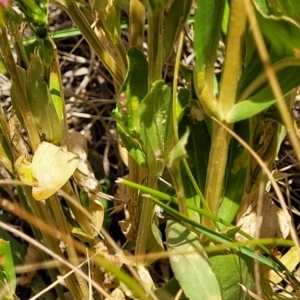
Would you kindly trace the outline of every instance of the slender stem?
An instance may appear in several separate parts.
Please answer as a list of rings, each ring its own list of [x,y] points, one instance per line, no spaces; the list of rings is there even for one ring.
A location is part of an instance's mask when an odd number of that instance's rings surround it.
[[[43,203],[35,201],[32,196],[31,188],[27,186],[23,186],[23,190],[25,194],[28,203],[31,209],[34,216],[38,219],[44,220],[48,224],[52,224],[53,221],[48,212],[45,208]],[[39,228],[43,236],[44,242],[53,252],[62,257],[63,256],[60,249],[56,239],[49,235]],[[80,290],[76,281],[73,275],[69,276],[65,279],[68,287],[70,291],[74,298],[74,299],[78,300],[83,299],[75,295],[80,295]],[[64,266],[59,266],[59,270],[62,275],[66,274],[70,270]]]
[[[184,36],[184,32],[182,29],[179,36],[179,40],[178,44],[174,70],[173,87],[172,105],[173,113],[173,127],[175,139],[176,143],[178,140],[178,119],[177,115],[178,115],[177,111],[178,103],[178,96],[177,92],[178,84],[178,77],[180,65],[182,51]]]
[[[226,116],[235,104],[238,80],[241,69],[242,38],[246,25],[246,15],[243,3],[239,0],[231,0],[231,7],[227,40],[225,62],[220,89],[220,93],[219,102],[221,110],[223,116]],[[222,195],[224,183],[224,179],[227,161],[229,146],[231,137],[225,129],[214,122],[213,125],[212,138],[212,142],[208,166],[206,186],[205,197],[208,203],[211,212],[216,215],[218,214],[218,208]],[[212,220],[204,216],[203,219],[203,225],[214,230],[215,226]],[[233,124],[228,126],[232,128]]]
[[[144,198],[142,204],[142,210],[141,212],[138,233],[136,242],[136,246],[135,255],[137,259],[137,264],[140,265],[144,264],[145,260],[145,256],[147,248],[147,244],[149,233],[151,226],[151,219],[153,215],[155,204],[148,199]],[[157,184],[157,176],[154,176],[148,175],[147,180],[146,186],[150,188],[155,189]]]
[[[162,73],[162,36],[163,14],[157,11],[151,12],[151,9],[148,9],[148,51],[149,73],[149,91],[151,88],[153,83],[157,80],[161,79]]]
[[[18,193],[18,196],[24,209],[29,213],[32,214],[32,211],[29,206],[27,202],[27,198],[26,198],[22,189],[20,186],[16,186],[16,189]],[[37,241],[41,242],[45,234],[38,230],[35,226],[31,225],[31,228],[34,236]],[[60,253],[59,247],[57,247],[57,242],[52,237],[45,237],[48,238],[50,242],[51,240],[51,245],[53,245],[48,248],[52,249],[55,253],[61,256],[61,251]],[[64,299],[63,293],[61,287],[57,285],[55,288],[59,297],[61,297],[58,299]],[[57,276],[56,275],[54,271],[55,270],[49,269],[47,270],[53,282],[55,281]],[[47,254],[43,252],[42,251],[42,255],[45,261],[49,258]],[[39,204],[35,203],[33,204],[37,204],[37,206],[35,205],[34,205],[36,213],[38,210],[38,205]],[[54,251],[55,247],[57,251]]]
[[[213,214],[218,215],[218,210],[219,204],[222,194],[224,177],[227,161],[228,150],[229,146],[230,138],[229,134],[223,128],[219,126],[213,125],[212,139],[212,143],[208,166],[206,188],[205,194],[205,198],[208,204],[210,210]],[[213,221],[205,216],[203,216],[203,225],[211,229],[214,229]]]
[[[130,1],[129,14],[129,42],[130,46],[134,46],[141,50],[143,49],[144,33],[145,12],[145,8],[143,4],[140,0],[132,0]]]
[[[176,162],[171,166],[168,169],[172,178],[172,182],[173,182],[176,193],[177,198],[178,200],[178,204],[179,212],[185,216],[188,217],[188,213],[186,205],[186,199],[182,179],[180,167],[180,163]]]
[[[236,96],[238,81],[240,75],[241,69],[242,47],[243,36],[246,26],[246,21],[247,19],[245,10],[244,5],[241,0],[231,0],[231,9],[230,13],[228,33],[226,45],[226,51],[224,67],[222,74],[222,78],[220,86],[220,92],[219,101],[220,107],[224,116],[226,116],[232,108],[236,101]]]
[[[70,234],[68,228],[65,218],[61,209],[61,206],[57,194],[55,194],[48,200],[54,216],[57,225],[60,231],[66,235],[66,239],[65,243],[66,251],[68,255],[68,259],[73,266],[78,266],[80,263]],[[85,281],[76,273],[75,275],[78,285],[76,289],[78,294],[76,295],[76,299],[88,299],[89,293],[88,287]],[[72,291],[73,296],[75,291]]]

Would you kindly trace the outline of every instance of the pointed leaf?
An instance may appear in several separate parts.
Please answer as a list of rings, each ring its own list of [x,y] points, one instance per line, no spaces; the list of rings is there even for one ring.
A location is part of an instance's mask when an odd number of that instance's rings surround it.
[[[232,109],[227,116],[227,122],[232,123],[240,121],[246,119],[255,115],[268,108],[276,102],[272,91],[269,85],[264,85],[255,95],[251,96],[247,100],[243,100],[235,104]],[[300,79],[298,75],[300,68],[296,66],[294,67],[288,67],[278,72],[277,76],[283,93],[286,96],[289,92],[300,84]]]
[[[157,159],[157,154],[165,153],[169,151],[173,137],[173,128],[172,105],[170,88],[161,81],[156,81],[151,90],[143,100],[140,105],[141,138],[143,142],[143,147],[146,157],[147,166],[151,175],[161,175],[164,167],[164,164]]]
[[[39,146],[33,157],[32,162],[32,171],[33,177],[37,180],[38,184],[37,186],[34,186],[32,190],[33,196],[36,200],[44,200],[48,198],[58,191],[67,181],[71,177],[75,170],[78,164],[78,157],[76,154],[69,152],[63,148],[47,142],[42,142]]]
[[[56,112],[56,110],[51,97],[49,89],[46,83],[42,80],[43,76],[43,70],[42,63],[40,59],[37,55],[31,54],[31,58],[29,67],[26,73],[27,77],[26,82],[26,88],[28,99],[32,114],[41,135],[44,134],[47,141],[55,143],[59,142],[62,136],[62,131],[60,121]]]
[[[162,39],[163,43],[163,62],[166,62],[170,56],[173,50],[173,48],[178,38],[179,34],[189,15],[192,2],[192,0],[184,0],[186,1],[178,0],[174,0],[172,3],[170,8],[166,15],[165,22]]]
[[[216,255],[209,258],[212,268],[218,279],[221,288],[222,298],[224,300],[242,300],[240,299],[249,300],[253,298],[246,293],[246,292],[242,290],[240,284],[244,285],[247,288],[252,291],[254,291],[255,285],[253,277],[253,266],[254,264],[253,259],[241,254],[225,254],[223,255]]]
[[[219,286],[216,277],[211,268],[208,258],[197,237],[191,233],[183,226],[174,222],[168,222],[166,231],[167,237],[167,246],[172,269],[174,274],[185,294],[190,300],[214,300],[222,300]]]
[[[197,96],[205,110],[211,115],[220,116],[221,112],[217,101],[214,95],[213,86],[214,88],[214,65],[216,60],[217,52],[223,17],[224,10],[226,1],[222,0],[202,0],[197,2],[197,7],[195,17],[195,23],[194,27],[198,29],[195,32],[194,46],[195,50],[196,61],[194,77],[195,79],[195,88]]]
[[[232,139],[230,149],[225,182],[226,184],[223,198],[220,204],[219,209],[218,216],[228,222],[231,223],[235,217],[238,210],[244,194],[245,189],[245,185],[248,174],[248,170],[250,163],[250,153],[235,140],[237,139]],[[245,120],[234,125],[234,130],[242,139],[248,143],[250,142],[250,127],[249,120]]]
[[[146,59],[143,53],[135,47],[129,49],[127,54],[128,58],[128,72],[125,80],[121,88],[119,101],[117,101],[117,106],[114,112],[117,118],[117,124],[121,124],[124,128],[125,131],[129,133],[135,137],[139,136],[140,127],[139,122],[139,106],[142,99],[146,96],[148,88],[148,64]]]
[[[275,0],[253,0],[256,8],[256,14],[259,25],[261,30],[264,35],[268,40],[275,48],[277,52],[287,55],[287,53],[293,54],[294,49],[300,49],[300,12],[300,6],[298,0],[281,1]]]

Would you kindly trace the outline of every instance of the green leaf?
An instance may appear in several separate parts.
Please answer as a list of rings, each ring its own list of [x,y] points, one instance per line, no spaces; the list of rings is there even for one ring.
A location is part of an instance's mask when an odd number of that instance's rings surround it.
[[[16,282],[15,269],[11,250],[10,243],[1,239],[0,240],[0,282],[2,287],[7,286],[9,289],[5,295],[4,300],[6,296],[7,298],[5,299],[12,299],[14,293],[16,288]],[[0,288],[1,294],[3,297],[2,291]]]
[[[195,16],[195,28],[198,28],[195,32],[194,46],[196,58],[195,73],[194,73],[196,93],[205,110],[211,115],[219,117],[221,114],[219,106],[214,94],[214,66],[217,54],[217,50],[222,24],[224,10],[226,1],[222,0],[199,0],[197,3],[197,8]]]
[[[60,122],[47,85],[43,80],[43,70],[42,63],[40,59],[37,55],[32,54],[29,67],[26,73],[26,91],[28,96],[28,100],[34,120],[36,124],[41,135],[45,134],[45,139],[50,142],[57,143],[61,140],[62,135],[62,131]]]
[[[154,82],[152,89],[142,101],[140,107],[141,140],[143,143],[143,148],[146,155],[147,166],[150,174],[156,176],[161,176],[165,164],[156,158],[160,155],[168,152],[170,148],[173,137],[173,128],[172,105],[170,88],[161,80]]]
[[[59,71],[57,68],[56,62],[54,60],[51,64],[49,87],[50,92],[52,101],[56,111],[59,121],[61,121],[63,116],[63,105],[64,107],[63,99],[61,95],[60,84],[60,80]]]
[[[247,100],[243,100],[235,104],[232,109],[227,116],[227,122],[232,123],[240,121],[246,119],[255,115],[259,113],[268,108],[276,102],[272,91],[269,85],[264,85],[257,93],[251,96]],[[300,70],[299,66],[291,66],[293,67],[288,67],[279,71],[277,75],[280,86],[284,95],[287,95],[289,92],[300,84],[300,79],[298,75]]]
[[[170,152],[170,153],[168,156],[168,165],[167,163],[168,168],[172,168],[173,166],[174,165],[178,163],[187,156],[186,146],[190,132],[189,128],[187,126],[185,133],[181,136],[179,140],[174,146]]]
[[[201,109],[198,101],[192,100],[190,104],[189,110],[186,110],[186,115],[191,116],[189,118],[186,116],[179,122],[179,135],[181,136],[185,131],[187,126],[189,127],[191,134],[190,134],[186,148],[188,154],[187,161],[190,168],[196,180],[201,191],[204,193],[205,186],[206,180],[206,174],[209,156],[210,146],[211,141],[209,133],[207,128],[202,109]],[[187,175],[183,175],[183,182],[185,185],[189,185],[189,181]],[[186,189],[186,195],[189,196],[194,192],[194,189]]]
[[[117,125],[123,127],[125,132],[126,132],[134,137],[139,137],[140,130],[139,107],[140,103],[147,93],[148,87],[148,64],[146,59],[144,55],[141,51],[133,47],[128,50],[127,56],[128,60],[128,71],[124,82],[120,90],[120,97],[118,102],[117,100],[117,106],[114,112],[117,119]]]
[[[161,232],[158,226],[159,226],[159,222],[157,217],[155,213],[155,211],[153,211],[153,215],[151,219],[151,229],[149,232],[147,243],[147,251],[150,253],[160,253],[164,251],[164,248],[162,239]],[[156,258],[153,258],[153,260],[148,260],[146,264],[150,266],[153,262],[157,260]]]
[[[225,189],[224,195],[220,203],[218,216],[224,220],[230,223],[233,221],[240,206],[240,203],[244,194],[244,190],[247,177],[248,173],[248,169],[250,164],[250,156],[249,151],[239,144],[239,143],[236,139],[232,139],[230,149],[229,158],[226,170],[227,170],[225,180],[226,180]],[[250,129],[249,120],[244,120],[244,121],[236,123],[234,127],[235,132],[244,140],[248,143],[250,142]]]
[[[184,292],[185,295],[191,300],[213,300],[222,299],[218,282],[209,262],[208,258],[197,237],[188,231],[184,226],[172,221],[167,223],[166,233],[167,237],[166,247],[168,248],[171,266],[175,276]]]
[[[256,8],[256,16],[261,30],[263,34],[266,38],[275,48],[278,53],[286,54],[293,54],[294,49],[300,49],[300,33],[299,12],[300,10],[299,1],[295,0],[283,1],[271,0],[273,1],[265,0],[253,0]]]
[[[162,37],[163,45],[163,57],[162,61],[165,62],[168,60],[173,51],[173,48],[178,38],[180,32],[188,17],[189,16],[192,2],[192,0],[184,0],[186,1],[178,0],[174,0],[172,3],[170,8],[166,15],[164,24],[164,28]]]
[[[247,288],[252,291],[255,291],[255,283],[253,277],[253,269],[254,263],[253,259],[239,253],[237,254],[227,254],[211,256],[209,259],[213,270],[217,277],[221,288],[222,300],[249,300],[253,298],[246,293],[246,292],[242,290],[240,284],[244,285]]]

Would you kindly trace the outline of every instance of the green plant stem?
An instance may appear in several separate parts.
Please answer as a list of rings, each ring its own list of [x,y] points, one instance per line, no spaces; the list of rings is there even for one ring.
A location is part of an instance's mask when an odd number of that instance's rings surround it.
[[[129,42],[130,46],[134,46],[141,50],[141,52],[143,48],[144,34],[145,11],[145,8],[143,4],[140,0],[132,0],[130,1],[129,12]]]
[[[213,214],[218,215],[218,209],[220,200],[222,195],[223,187],[223,183],[224,179],[227,160],[230,138],[229,134],[222,128],[213,124],[212,143],[208,166],[206,186],[205,194],[205,198],[208,204],[210,210]],[[213,221],[205,216],[203,216],[203,225],[211,229],[215,227]]]
[[[153,83],[161,78],[162,74],[162,39],[163,13],[156,11],[152,12],[151,9],[148,9],[148,52],[149,74],[149,92]]]
[[[142,208],[140,217],[138,233],[136,242],[136,246],[135,255],[137,260],[137,264],[142,266],[145,262],[145,254],[146,254],[148,238],[151,226],[151,218],[152,220],[155,205],[150,201],[149,200],[144,198],[142,204]],[[157,184],[157,176],[154,176],[148,175],[146,185],[147,187],[155,189]]]
[[[222,112],[225,117],[229,113],[236,101],[236,96],[238,81],[240,74],[241,70],[242,52],[242,47],[243,37],[246,26],[246,21],[247,19],[245,10],[244,5],[241,0],[231,0],[231,6],[229,22],[228,35],[226,41],[226,51],[224,67],[222,74],[222,78],[220,86],[219,100],[219,104]]]
[[[116,61],[110,54],[98,38],[83,14],[82,13],[77,6],[75,1],[63,1],[56,1],[56,3],[64,9],[71,18],[72,20],[79,29],[81,33],[92,48],[96,53],[106,68],[110,73],[114,79],[118,87],[120,87],[123,81],[123,75]]]
[[[246,25],[246,13],[243,3],[239,0],[233,0],[231,3],[231,7],[227,40],[226,45],[226,52],[225,61],[220,90],[219,104],[221,109],[222,115],[225,116],[229,113],[236,101],[236,96],[238,80],[241,70],[241,63],[242,41],[243,35]],[[216,215],[218,214],[218,209],[222,194],[230,140],[230,136],[224,128],[214,122],[213,125],[212,138],[212,142],[208,166],[205,198],[207,201],[211,212]],[[203,225],[214,230],[215,226],[212,220],[204,216],[203,219]],[[233,124],[229,124],[229,128],[233,128]]]
[[[29,213],[32,214],[32,212],[27,202],[27,200],[21,187],[19,186],[17,186],[15,187],[18,193],[18,196],[24,209]],[[41,231],[39,231],[36,227],[31,225],[31,228],[34,236],[37,241],[41,242],[43,238],[42,235]],[[59,299],[65,299],[63,295],[63,294],[61,286],[57,285],[56,284],[55,289],[59,297]],[[47,270],[49,274],[52,281],[54,282],[57,278],[57,274],[55,274],[54,270],[49,268],[48,270]],[[45,253],[43,252],[41,253],[45,261],[49,260],[49,256]],[[55,240],[54,244],[57,244]],[[54,253],[58,254],[57,252]]]
[[[180,213],[187,217],[188,215],[188,213],[186,205],[186,199],[182,179],[180,167],[180,163],[176,162],[174,162],[172,166],[168,168],[170,174],[172,178],[172,182],[173,182],[177,197],[178,201],[178,205],[179,211]]]
[[[69,232],[66,220],[62,211],[60,203],[57,194],[55,194],[48,200],[54,216],[57,225],[60,231],[66,235],[66,239],[65,243],[66,251],[68,255],[68,259],[73,266],[78,266],[80,263],[73,243],[72,238]],[[85,281],[75,272],[75,276],[78,283],[77,290],[71,291],[72,295],[76,294],[76,299],[88,299],[89,293],[88,287]]]
[[[28,204],[31,209],[34,216],[38,219],[42,220],[48,224],[53,224],[53,221],[49,215],[48,211],[45,209],[44,204],[36,201],[32,196],[31,188],[27,186],[23,186],[23,190],[25,194]],[[62,254],[57,242],[53,237],[44,232],[40,228],[43,238],[45,245],[55,253],[62,257]],[[74,298],[79,300],[83,299],[76,297],[76,294],[80,295],[80,290],[78,290],[78,285],[73,275],[69,276],[65,279],[68,287]],[[64,275],[69,271],[65,266],[58,267],[61,274]],[[28,205],[26,204],[25,208]]]
[[[0,29],[0,49],[5,62],[10,74],[12,83],[14,84],[15,91],[18,96],[18,103],[14,106],[15,110],[19,112],[18,117],[22,116],[22,124],[26,129],[28,133],[29,137],[29,142],[34,153],[40,142],[40,138],[35,124],[27,98],[24,83],[21,78],[19,72],[18,68],[15,62],[10,48],[9,43],[7,36],[5,27]]]

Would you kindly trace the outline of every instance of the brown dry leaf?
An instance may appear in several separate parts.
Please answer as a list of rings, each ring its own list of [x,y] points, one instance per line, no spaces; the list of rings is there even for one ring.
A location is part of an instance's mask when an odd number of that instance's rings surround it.
[[[47,142],[42,142],[39,146],[33,157],[32,162],[32,174],[34,178],[38,181],[38,185],[33,187],[32,191],[33,197],[37,200],[44,200],[48,198],[58,191],[67,181],[71,177],[75,170],[77,166],[79,160],[77,155],[68,151],[63,148]]]
[[[89,192],[89,195],[90,201],[88,210],[89,212],[92,216],[92,222],[96,230],[95,231],[95,236],[98,235],[102,227],[104,219],[104,213],[105,215],[104,208],[97,195],[91,194]]]
[[[69,143],[70,151],[78,155],[79,161],[76,169],[73,175],[74,180],[78,186],[88,193],[90,201],[88,211],[93,217],[92,223],[95,227],[95,234],[96,236],[101,229],[103,224],[104,216],[104,209],[102,204],[99,198],[99,196],[102,191],[101,187],[98,181],[95,177],[93,170],[88,160],[87,155],[87,139],[78,132],[73,132],[69,134]]]
[[[265,193],[263,200],[262,207],[262,214],[263,219],[261,225],[259,235],[260,238],[286,238],[289,233],[289,217],[279,208],[273,203],[269,194]],[[237,226],[242,228],[240,229],[254,237],[257,235],[257,229],[258,217],[257,213],[258,205],[258,200],[254,200],[248,207],[246,211],[237,222]],[[248,239],[236,233],[236,239],[239,241],[245,241]]]
[[[125,219],[118,222],[122,232],[129,241],[135,241],[137,236],[138,228],[138,226],[136,216],[137,202],[134,200],[137,199],[137,191],[129,188],[123,185],[119,185],[115,195],[115,199],[119,199],[123,202],[125,202],[124,207],[124,211]],[[126,178],[129,176],[125,176],[122,178]]]
[[[293,271],[299,263],[299,256],[296,247],[291,247],[287,253],[285,254],[279,259],[284,266],[290,271]],[[277,284],[281,282],[282,281],[282,277],[272,270],[271,269],[268,275],[269,280]]]
[[[14,115],[9,119],[8,123],[9,127],[9,135],[12,143],[14,147],[13,148],[17,157],[21,156],[22,155],[28,156],[28,147],[25,142],[21,134],[22,130],[21,124],[16,115]]]
[[[73,132],[69,134],[69,146],[71,151],[79,156],[79,161],[76,169],[73,175],[73,177],[78,186],[84,189],[86,192],[96,194],[102,192],[101,187],[95,176],[91,166],[87,158],[87,142],[85,138],[78,132]]]
[[[33,244],[29,244],[26,252],[24,264],[35,264],[40,262],[44,260],[43,259],[40,250],[32,245]],[[29,285],[31,283],[32,279],[36,273],[37,270],[33,270],[35,271],[32,271],[25,273],[22,274],[19,283],[22,287],[23,286]]]

